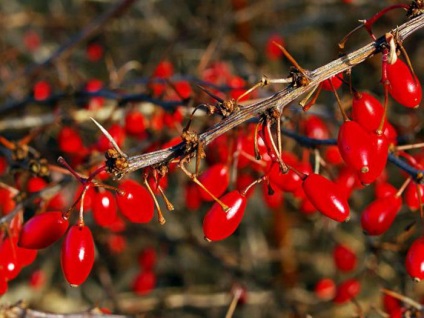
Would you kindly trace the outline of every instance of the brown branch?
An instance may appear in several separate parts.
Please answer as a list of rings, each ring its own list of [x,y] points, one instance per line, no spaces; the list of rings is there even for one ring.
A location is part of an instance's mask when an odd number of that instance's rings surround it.
[[[199,135],[199,139],[205,146],[216,138],[250,119],[251,119],[271,108],[276,107],[281,110],[300,96],[309,91],[325,80],[335,75],[348,70],[362,63],[379,52],[381,45],[385,43],[385,37],[383,36],[373,42],[368,44],[351,53],[337,59],[325,65],[307,73],[309,81],[308,85],[297,87],[290,86],[280,91],[268,98],[240,108],[240,109],[224,119],[203,133]],[[156,165],[166,164],[175,159],[187,154],[185,151],[185,141],[173,147],[144,154],[133,156],[128,158],[129,167],[124,173],[129,173],[149,166]],[[402,41],[416,31],[424,27],[424,15],[421,15],[408,21],[392,31],[397,33]]]

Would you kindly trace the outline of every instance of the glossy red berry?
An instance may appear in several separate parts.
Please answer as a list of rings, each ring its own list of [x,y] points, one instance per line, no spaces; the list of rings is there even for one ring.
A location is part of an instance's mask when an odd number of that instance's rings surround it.
[[[187,81],[179,81],[175,83],[174,84],[175,88],[178,93],[179,97],[183,99],[187,99],[191,97],[192,93],[192,88],[189,82]]]
[[[275,163],[269,172],[269,179],[272,186],[278,187],[281,191],[292,192],[297,191],[302,184],[302,179],[297,173],[292,170],[290,170],[286,173],[281,172],[279,165]],[[291,159],[287,160],[285,155],[283,154],[282,158],[284,162],[294,168],[298,171],[302,173],[308,174],[312,172],[312,169],[309,163],[301,162],[292,162]]]
[[[338,244],[334,247],[333,252],[333,258],[335,265],[337,269],[344,272],[348,272],[353,270],[356,268],[357,264],[357,257],[355,252],[349,247],[345,245],[341,244]]]
[[[106,227],[114,223],[117,217],[117,205],[116,200],[114,196],[111,192],[107,191],[103,191],[95,194],[93,200],[92,211],[94,220],[97,224],[101,226]]]
[[[103,57],[104,53],[104,48],[100,43],[94,42],[92,43],[90,43],[86,48],[86,53],[88,60],[92,62],[96,62],[100,60]]]
[[[369,204],[362,213],[361,218],[361,225],[364,231],[368,235],[380,235],[387,231],[390,227],[394,220],[402,205],[402,201],[400,197],[396,195],[390,195],[376,200]]]
[[[73,225],[69,230],[63,242],[61,253],[61,263],[63,274],[70,285],[74,287],[81,285],[87,278],[90,273],[94,263],[95,255],[94,241],[90,230],[87,226],[81,225]]]
[[[424,279],[424,237],[419,237],[421,238],[416,239],[409,248],[406,257],[405,263],[406,269],[408,273],[414,280],[419,281]]]
[[[387,163],[389,147],[389,143],[387,139],[384,134],[379,134],[372,131],[369,135],[370,145],[372,150],[369,154],[369,163],[367,171],[363,170],[358,174],[359,179],[363,185],[367,185],[372,183],[380,176],[384,169]]]
[[[8,189],[4,188],[0,188],[0,210],[2,215],[4,215],[8,214],[13,211],[16,205],[16,202],[15,202],[13,193]]]
[[[378,129],[384,113],[384,109],[380,102],[372,95],[368,93],[364,92],[358,92],[354,94],[352,105],[352,114],[351,112],[352,119],[358,123],[368,131],[374,131]]]
[[[42,249],[52,244],[64,235],[69,225],[68,219],[64,218],[62,212],[44,212],[33,217],[24,224],[19,238],[18,245],[21,247],[29,249]]]
[[[361,188],[362,186],[358,177],[357,173],[352,169],[346,166],[345,166],[340,169],[340,170],[338,175],[334,182],[339,186],[340,191],[342,191],[347,199],[350,198],[351,193],[355,190]]]
[[[202,202],[199,191],[200,189],[197,185],[191,182],[185,185],[185,201],[187,209],[191,211],[197,211],[200,207],[202,203]]]
[[[157,279],[155,273],[151,271],[146,271],[142,270],[135,278],[132,287],[133,291],[137,294],[142,295],[148,294],[150,292],[155,288]]]
[[[229,211],[224,211],[222,207],[216,201],[214,204],[204,217],[203,224],[203,231],[206,239],[210,241],[215,241],[222,240],[230,236],[238,227],[243,217],[246,206],[246,198],[239,191],[235,190],[228,193],[221,197],[220,200],[229,207]]]
[[[265,52],[268,59],[273,60],[277,60],[281,58],[284,55],[282,51],[275,43],[280,44],[278,45],[284,46],[284,41],[283,37],[278,34],[272,34],[268,39],[266,43]]]
[[[63,127],[62,127],[57,137],[57,141],[60,149],[61,151],[69,153],[73,153],[80,152],[83,147],[84,147],[82,139],[78,131],[71,127],[65,126]]]
[[[303,124],[303,129],[305,134],[308,138],[319,139],[328,139],[330,134],[328,128],[326,124],[320,117],[313,115],[312,115],[305,119],[305,120]]]
[[[333,299],[336,293],[336,285],[333,279],[329,278],[324,278],[320,280],[315,284],[314,291],[315,293],[318,298],[325,301]]]
[[[150,194],[147,189],[146,189],[135,181],[131,180],[125,180],[119,185],[119,189],[124,193],[116,195],[118,206],[121,212],[126,218],[132,222],[137,223],[144,223],[148,222],[153,218],[154,212],[154,203],[152,198]]]
[[[306,196],[316,208],[321,213],[330,218],[339,222],[346,221],[349,217],[350,209],[345,195],[339,188],[337,184],[318,174],[312,173],[307,176],[302,185]]]
[[[246,91],[245,86],[246,86],[246,82],[242,77],[238,76],[232,76],[228,83],[231,88],[230,95],[231,98],[236,99],[240,96]],[[241,101],[245,100],[249,97],[248,96],[244,96],[244,97],[239,100]]]
[[[376,199],[382,198],[388,196],[392,196],[396,194],[398,190],[391,184],[383,181],[384,182],[379,182],[375,184],[375,186],[374,195]]]
[[[38,192],[42,190],[47,187],[47,183],[44,178],[38,177],[31,177],[30,179],[29,177],[26,187],[28,192],[31,193]]]
[[[201,174],[198,179],[205,187],[217,197],[219,197],[228,189],[230,178],[228,165],[219,163],[210,167]],[[207,192],[200,188],[200,195],[203,200],[208,201],[213,201],[213,199]]]
[[[262,186],[262,192],[264,201],[267,206],[271,209],[276,209],[282,206],[284,202],[284,197],[283,192],[279,189],[273,189],[273,193],[269,193],[269,189],[268,185],[264,182]]]
[[[370,135],[358,122],[348,120],[342,124],[339,130],[337,143],[339,148],[340,153],[346,164],[357,172],[364,172],[368,171],[370,162],[371,144],[369,141]]]
[[[146,248],[139,254],[138,258],[138,262],[141,268],[145,270],[146,271],[152,271],[154,267],[156,264],[157,258],[157,254],[155,249],[151,248]]]
[[[414,211],[420,208],[420,204],[424,203],[424,185],[415,183],[416,182],[410,182],[406,188],[404,194],[404,196],[405,204],[412,210]]]
[[[3,242],[0,243],[0,268],[3,268],[3,275],[7,280],[11,280],[17,277],[20,272],[22,268],[18,258],[18,253],[13,242],[10,238],[6,238]],[[0,279],[1,281],[1,276]]]
[[[356,279],[354,278],[350,278],[352,279],[348,279],[341,283],[337,286],[336,294],[333,300],[336,303],[341,304],[346,302],[357,296],[360,292],[361,286],[360,282]]]
[[[134,136],[139,136],[139,135],[144,133],[146,128],[144,115],[140,112],[136,110],[132,110],[128,112],[127,113],[125,117],[125,129],[128,134]]]
[[[40,81],[36,83],[33,88],[34,99],[38,101],[43,101],[47,99],[51,94],[51,88],[49,83],[45,81]]]
[[[340,73],[322,82],[322,89],[325,90],[329,91],[333,91],[333,86],[335,90],[336,89],[340,88],[343,83],[342,78],[343,80],[343,73]]]
[[[422,90],[421,85],[417,77],[413,75],[409,67],[402,60],[398,58],[395,63],[391,64],[387,63],[387,78],[389,83],[388,87],[390,95],[400,104],[407,107],[412,108],[418,107],[420,105],[422,97]]]

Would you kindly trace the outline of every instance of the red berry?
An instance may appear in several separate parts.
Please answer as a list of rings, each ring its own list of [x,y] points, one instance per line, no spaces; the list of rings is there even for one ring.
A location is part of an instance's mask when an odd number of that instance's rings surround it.
[[[94,263],[95,255],[94,241],[90,230],[87,226],[81,225],[74,225],[69,230],[63,242],[61,252],[61,263],[63,274],[70,285],[74,287],[78,286],[85,281],[90,273]]]
[[[331,164],[335,165],[339,165],[343,163],[343,159],[341,156],[339,149],[336,145],[332,145],[325,148],[325,151],[324,156],[326,161]]]
[[[104,53],[104,49],[102,45],[98,43],[94,42],[88,45],[86,49],[86,53],[88,60],[92,62],[96,62],[100,60],[103,56]]]
[[[30,275],[29,283],[32,288],[37,289],[41,288],[44,284],[46,280],[46,275],[44,271],[39,269],[32,272],[31,277]]]
[[[95,194],[93,201],[92,211],[94,220],[97,224],[101,226],[106,227],[114,223],[117,217],[117,207],[116,200],[114,196],[111,192],[107,191],[103,191]]]
[[[276,209],[282,206],[284,202],[284,196],[282,191],[278,189],[273,189],[273,193],[271,194],[269,193],[269,189],[268,185],[264,182],[262,186],[262,192],[265,203],[270,209]]]
[[[145,125],[145,119],[142,113],[136,110],[128,111],[125,117],[125,129],[128,134],[134,136],[138,136],[144,133],[146,128]]]
[[[406,257],[405,263],[406,269],[408,273],[414,280],[419,281],[424,279],[424,237],[419,237],[421,238],[416,239],[409,248]]]
[[[358,92],[354,94],[352,105],[352,119],[358,123],[368,131],[375,131],[379,126],[384,113],[384,109],[380,102],[372,95],[365,92],[360,93]]]
[[[230,178],[228,165],[219,163],[210,167],[201,174],[198,179],[209,191],[217,197],[219,197],[228,189]],[[200,188],[200,194],[201,198],[205,201],[213,201],[213,199],[207,192]]]
[[[186,206],[189,210],[194,211],[198,210],[201,206],[202,202],[199,191],[201,189],[195,184],[190,182],[185,185],[185,200]]]
[[[337,269],[344,272],[348,272],[353,270],[356,268],[357,262],[357,257],[354,251],[349,247],[345,245],[339,244],[338,244],[334,247],[333,252],[333,258]]]
[[[192,88],[189,82],[185,81],[180,81],[175,83],[174,84],[175,88],[182,99],[189,99],[192,94]]]
[[[385,293],[383,295],[383,305],[385,312],[389,313],[390,315],[399,311],[400,308],[401,310],[402,305],[401,301],[398,299],[392,296]],[[395,318],[392,316],[390,316],[390,318]],[[401,317],[403,316],[398,316]]]
[[[41,43],[41,40],[39,35],[36,31],[32,30],[27,30],[24,35],[23,42],[25,46],[28,51],[32,52],[38,49]]]
[[[353,191],[361,187],[363,187],[362,186],[355,171],[347,166],[343,166],[340,171],[335,181],[335,182],[339,187],[340,190],[344,193],[346,198],[348,199]]]
[[[136,182],[132,180],[125,180],[119,185],[119,189],[125,193],[123,194],[118,194],[116,198],[117,198],[118,207],[123,215],[132,222],[137,223],[144,223],[148,222],[153,218],[154,212],[154,203],[152,198],[148,190]]]
[[[38,101],[42,101],[47,99],[51,94],[51,88],[49,83],[44,81],[39,81],[34,85],[33,90],[34,99]]]
[[[295,192],[302,185],[302,181],[301,177],[297,173],[290,169],[287,173],[282,173],[278,164],[274,163],[269,173],[269,179],[272,186],[276,186],[282,191],[291,192]],[[308,174],[312,172],[312,169],[309,163],[297,162],[293,162],[292,159],[286,160],[287,157],[284,152],[282,156],[283,161],[298,171],[302,173]]]
[[[410,182],[406,188],[404,193],[404,197],[405,203],[410,209],[414,211],[417,210],[424,201],[424,185],[415,183],[416,182]]]
[[[407,64],[405,64],[402,60],[398,58],[395,63],[391,64],[387,63],[387,78],[389,83],[388,87],[390,95],[400,104],[407,107],[412,108],[418,107],[421,102],[422,96],[422,90],[421,85],[417,77],[413,75]]]
[[[391,184],[387,182],[380,182],[375,184],[375,198],[379,199],[387,196],[392,196],[396,194],[398,190]]]
[[[239,76],[233,76],[230,80],[228,84],[231,88],[230,95],[231,98],[236,99],[243,94],[246,90],[245,88],[246,84],[245,80]],[[246,100],[248,97],[249,96],[244,96],[240,101]]]
[[[333,300],[334,302],[339,304],[344,303],[350,300],[358,295],[360,291],[361,287],[361,285],[359,281],[353,278],[349,279],[348,279],[341,283],[337,286],[336,294]]]
[[[71,127],[65,126],[64,125],[60,131],[57,137],[57,140],[60,150],[64,152],[71,153],[75,153],[80,152],[83,147],[84,147],[82,139],[78,131]]]
[[[109,133],[115,141],[120,148],[123,144],[126,136],[125,131],[123,127],[117,124],[113,124],[108,130]],[[110,143],[110,142],[106,136],[102,134],[99,139],[97,145],[97,147],[100,152],[104,152],[113,146]]]
[[[17,248],[16,250],[15,245],[12,240],[8,236],[4,241],[0,243],[0,268],[3,268],[3,275],[7,280],[11,280],[17,277],[20,272],[22,268],[21,264],[19,262]],[[0,279],[1,281],[1,276]]]
[[[5,157],[0,155],[0,176],[4,175],[6,172],[8,167],[8,163],[6,158]]]
[[[312,115],[305,119],[304,124],[303,122],[304,127],[303,127],[305,135],[309,138],[320,139],[328,139],[329,137],[329,132],[328,128],[326,124],[321,118],[317,116]]]
[[[13,211],[16,205],[16,202],[15,202],[13,193],[9,190],[5,188],[0,188],[0,210],[2,215],[4,215],[8,214]]]
[[[326,216],[339,222],[342,222],[348,219],[350,211],[346,196],[339,188],[336,183],[333,182],[318,174],[310,173],[303,182],[303,189],[306,196],[316,208],[319,211]]]
[[[333,279],[327,278],[323,278],[316,283],[315,286],[314,290],[317,297],[322,300],[326,301],[331,299],[335,296],[336,292],[336,285]]]
[[[339,148],[340,153],[347,165],[353,169],[358,172],[362,172],[369,168],[371,145],[369,141],[369,134],[361,125],[354,121],[345,121],[341,126],[339,130],[337,143]]]
[[[149,271],[153,270],[154,266],[156,265],[157,255],[155,249],[151,248],[146,248],[139,254],[138,258],[138,262],[141,268],[145,270],[145,271]]]
[[[141,271],[136,277],[134,280],[132,288],[135,293],[140,295],[144,295],[150,292],[155,288],[156,284],[156,275],[151,271]]]
[[[117,234],[113,234],[108,235],[107,240],[107,245],[110,251],[114,254],[119,254],[123,252],[126,249],[127,245],[127,241],[125,236]]]
[[[31,177],[28,181],[26,187],[28,192],[31,193],[38,192],[42,190],[47,187],[47,183],[44,178],[38,177]]]
[[[361,225],[365,233],[369,235],[380,235],[387,231],[390,227],[394,220],[402,205],[402,201],[400,197],[395,194],[378,199],[369,204],[362,213],[361,218]]]
[[[365,185],[371,184],[373,182],[381,175],[386,165],[388,157],[389,147],[389,143],[387,139],[384,134],[380,134],[372,132],[369,138],[371,142],[371,149],[374,150],[370,153],[369,170],[365,174],[362,170],[360,174],[359,173],[359,178],[362,184]]]
[[[155,77],[162,78],[167,78],[171,77],[174,73],[174,68],[171,62],[167,60],[163,60],[157,65],[153,73],[154,78]]]
[[[336,91],[339,87],[340,88],[343,83],[342,78],[343,80],[343,75],[344,74],[340,73],[322,82],[322,89],[325,90],[329,91],[333,91],[333,86]],[[332,82],[332,86],[331,84]]]
[[[68,219],[65,219],[62,212],[44,212],[33,217],[23,225],[18,244],[21,247],[29,249],[42,249],[52,244],[64,235],[69,225]]]
[[[266,43],[266,45],[265,52],[268,59],[273,60],[277,60],[283,56],[283,52],[282,51],[275,43],[280,44],[278,45],[284,46],[284,40],[281,36],[277,34],[272,34],[268,39]]]
[[[203,224],[203,231],[207,240],[214,241],[222,240],[233,234],[238,227],[243,217],[246,206],[246,198],[239,191],[235,190],[228,193],[221,197],[220,200],[229,207],[229,211],[224,211],[222,207],[216,201],[214,204],[204,217]]]

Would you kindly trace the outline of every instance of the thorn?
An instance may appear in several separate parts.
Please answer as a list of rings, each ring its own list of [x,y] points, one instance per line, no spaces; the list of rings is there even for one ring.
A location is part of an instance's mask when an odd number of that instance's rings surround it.
[[[124,153],[117,144],[116,142],[106,129],[99,123],[93,118],[91,116],[90,118],[97,126],[106,137],[112,145],[115,150],[123,157],[126,158],[128,158],[127,154]]]

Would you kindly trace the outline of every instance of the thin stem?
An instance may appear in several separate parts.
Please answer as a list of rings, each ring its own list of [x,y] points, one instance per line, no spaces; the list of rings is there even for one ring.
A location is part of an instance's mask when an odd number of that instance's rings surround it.
[[[341,101],[336,89],[335,89],[334,85],[330,79],[329,83],[330,82],[333,92],[336,98],[337,102],[338,105],[344,121],[349,121],[349,118],[346,113],[344,109],[343,108]]]
[[[412,144],[406,145],[398,146],[397,145],[395,149],[398,151],[410,150],[413,149],[422,148],[424,147],[424,143],[415,143],[417,144]]]
[[[408,177],[403,183],[401,187],[398,190],[395,195],[396,197],[400,197],[401,196],[403,192],[411,181],[412,181],[412,178],[410,177]]]
[[[166,219],[164,217],[159,204],[154,193],[149,184],[147,180],[147,176],[145,176],[144,181],[144,183],[154,201],[157,211],[158,216],[158,220],[161,225],[165,224],[166,223]]]
[[[231,209],[229,207],[220,200],[203,185],[197,178],[197,176],[189,172],[184,165],[184,163],[181,163],[180,166],[181,170],[194,182],[212,197],[214,201],[218,203],[226,213],[227,212]]]
[[[420,311],[423,309],[423,306],[419,303],[415,301],[408,297],[402,295],[396,292],[386,289],[384,289],[383,287],[382,292],[390,296],[399,300],[405,304],[406,304],[415,308]]]
[[[165,194],[161,186],[159,184],[158,187],[157,187],[165,203],[168,210],[168,211],[172,211],[174,210],[174,206],[173,205],[169,200]]]
[[[232,317],[237,306],[237,304],[242,294],[242,290],[240,289],[236,289],[236,290],[233,297],[229,307],[225,316],[225,318],[230,318]]]

